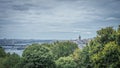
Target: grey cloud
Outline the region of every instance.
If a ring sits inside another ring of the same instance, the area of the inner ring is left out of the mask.
[[[14,1],[11,0],[0,0],[0,3],[10,3]]]
[[[109,26],[113,25],[114,26],[118,25],[120,20],[119,21],[120,15],[120,8],[119,6],[120,2],[116,0],[0,0],[0,26],[4,34],[6,32],[12,32],[10,33],[16,34],[15,32],[19,33],[24,32],[25,32],[27,36],[27,31],[31,33],[33,33],[29,30],[37,30],[32,32],[35,34],[36,35],[43,32],[59,32],[63,33],[68,32],[78,32],[91,34],[91,32],[94,32],[101,27]],[[12,31],[13,28],[14,30],[15,28],[17,29]],[[0,36],[4,36],[2,35],[0,35]],[[11,30],[9,30],[10,28]],[[116,22],[118,23],[115,23]]]
[[[15,10],[19,10],[22,11],[30,9],[26,6],[24,5],[20,6],[22,5],[14,5],[11,7]]]

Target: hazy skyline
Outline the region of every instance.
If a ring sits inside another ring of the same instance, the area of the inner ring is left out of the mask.
[[[111,26],[113,26],[115,29],[120,23],[120,0],[0,0],[0,38],[22,39],[76,39],[80,34],[82,37],[83,38],[91,38],[95,36],[96,35],[96,31],[104,27]]]

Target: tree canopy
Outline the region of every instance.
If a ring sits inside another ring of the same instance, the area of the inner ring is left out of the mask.
[[[76,68],[76,64],[77,65],[74,61],[73,58],[72,58],[68,56],[69,57],[60,57],[56,62],[56,68]]]
[[[34,44],[30,46],[25,49],[23,53],[23,57],[25,58],[26,65],[24,65],[28,68],[50,68],[48,67],[53,68],[54,62],[54,58],[52,52],[46,47],[42,45],[36,44]]]

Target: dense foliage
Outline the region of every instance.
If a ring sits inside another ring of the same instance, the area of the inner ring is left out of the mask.
[[[33,44],[25,49],[23,53],[23,56],[25,60],[25,68],[56,68],[57,65],[55,64],[56,60],[60,58],[61,57],[66,57],[72,54],[76,48],[78,48],[77,44],[73,43],[74,42],[66,41],[62,42],[56,41],[58,42],[55,42],[51,44]],[[73,60],[72,61],[75,63]]]
[[[79,59],[79,61],[80,65],[79,63],[79,68],[119,68],[120,66],[120,25],[117,30],[116,30],[111,27],[102,28],[102,29],[97,31],[97,36],[93,39],[90,41],[88,45],[86,45],[79,54],[80,54]]]
[[[25,49],[23,53],[23,57],[25,58],[25,64],[27,68],[50,68],[48,67],[53,68],[54,66],[54,58],[52,52],[46,47],[38,44],[34,44],[30,46]]]
[[[78,48],[77,44],[74,43],[69,41],[59,42],[58,41],[52,44],[53,46],[51,49],[52,53],[53,52],[55,59],[57,59],[61,57],[66,57],[70,55],[71,54],[73,54],[74,50]]]
[[[76,64],[77,65],[74,61],[73,58],[72,58],[68,56],[69,57],[60,57],[56,62],[56,67],[59,68],[76,68]]]
[[[6,54],[3,48],[1,46],[0,49],[0,58],[7,56],[6,55]]]
[[[16,53],[11,54],[9,53],[5,53],[4,48],[3,50],[0,46],[0,56],[1,54],[0,61],[0,68],[15,68],[15,64],[16,66],[18,62],[19,63],[20,58],[19,55],[15,54]]]
[[[90,40],[90,41],[84,48],[80,49],[77,44],[70,41],[57,41],[53,43],[49,44],[33,44],[29,46],[24,50],[23,55],[22,57],[21,57],[16,54],[5,53],[4,48],[3,50],[0,46],[0,68],[119,68],[120,66],[120,25],[116,30],[111,27],[102,28],[102,29],[97,31],[97,36],[94,38]]]

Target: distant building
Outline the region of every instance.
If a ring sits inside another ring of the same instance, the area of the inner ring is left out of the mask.
[[[78,39],[80,42],[81,38],[81,37],[80,34]]]

